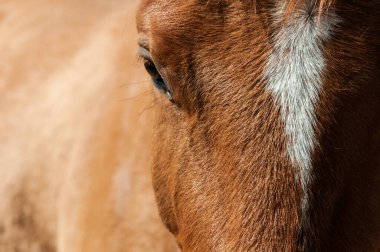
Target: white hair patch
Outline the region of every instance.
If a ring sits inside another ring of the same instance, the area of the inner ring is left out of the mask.
[[[322,76],[325,66],[325,62],[323,50],[323,42],[328,39],[334,26],[335,26],[339,19],[333,14],[323,14],[318,21],[317,7],[305,4],[304,8],[296,10],[288,16],[286,21],[284,21],[285,7],[282,3],[276,10],[273,16],[274,23],[273,24],[277,31],[272,36],[273,49],[268,62],[266,73],[266,77],[268,81],[267,88],[271,91],[280,110],[288,141],[287,151],[292,163],[297,169],[297,177],[300,181],[304,194],[302,201],[302,223],[307,218],[308,200],[307,189],[312,179],[312,156],[316,142],[315,132],[316,122],[315,107],[318,101],[320,92],[322,87]]]

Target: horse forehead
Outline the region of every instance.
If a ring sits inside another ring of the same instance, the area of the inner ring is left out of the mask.
[[[206,20],[208,15],[209,10],[205,8],[205,4],[196,3],[192,0],[186,1],[175,1],[147,0],[142,3],[137,15],[137,26],[140,38],[142,40],[146,41],[150,48],[161,56],[173,52],[173,50],[182,50],[184,44],[193,43],[199,43],[199,38],[203,37],[202,42],[212,42],[204,36],[207,30],[213,30],[213,20]]]
[[[197,0],[188,0],[184,1],[170,0],[142,0],[138,14],[137,23],[139,31],[144,31],[152,28],[152,26],[166,30],[170,30],[173,32],[180,30],[191,30],[191,32],[196,32],[190,28],[198,23],[198,30],[202,28],[210,30],[214,22],[217,22],[222,19],[226,19],[230,16],[236,16],[233,11],[223,11],[228,8],[229,10],[233,9],[237,10],[241,7],[246,5],[243,0],[230,1],[214,0],[203,1]],[[249,8],[254,9],[254,6],[250,0]]]
[[[201,50],[210,46],[216,46],[215,42],[222,43],[222,41],[234,40],[225,34],[239,35],[246,37],[250,35],[257,40],[265,38],[265,36],[256,36],[266,33],[269,27],[262,24],[267,24],[269,9],[267,5],[260,4],[260,11],[257,12],[251,0],[249,4],[239,0],[226,2],[213,0],[205,1],[194,0],[178,1],[150,0],[145,0],[141,6],[139,11],[137,20],[140,37],[145,37],[151,47],[163,54],[167,51],[172,53],[175,48],[182,50],[185,48],[196,47],[197,49],[192,48],[192,50]]]
[[[144,0],[141,4],[137,16],[137,25],[140,30],[151,28],[152,24],[151,21],[154,20],[156,25],[162,24],[162,28],[174,26],[178,26],[179,24],[184,23],[190,19],[196,16],[200,17],[206,15],[207,13],[206,3],[200,3],[197,1],[192,0],[182,1],[160,0]]]

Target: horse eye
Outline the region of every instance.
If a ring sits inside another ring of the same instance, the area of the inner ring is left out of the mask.
[[[168,97],[171,102],[173,100],[171,92],[167,85],[161,76],[152,60],[145,58],[144,61],[144,66],[149,75],[151,76],[154,86],[161,91],[165,93]]]

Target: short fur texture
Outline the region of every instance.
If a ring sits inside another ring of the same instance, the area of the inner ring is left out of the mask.
[[[303,191],[301,211],[302,225],[308,225],[308,189],[313,177],[312,164],[313,153],[317,144],[315,139],[316,117],[315,109],[322,89],[322,75],[326,66],[323,51],[325,42],[329,41],[332,32],[340,19],[333,12],[319,13],[314,3],[304,3],[291,13],[286,13],[286,7],[285,3],[279,3],[273,16],[274,24],[277,30],[273,36],[273,51],[268,60],[268,66],[266,70],[266,77],[268,81],[268,86],[276,100],[276,104],[280,107],[282,119],[285,125],[285,130],[288,140],[288,153],[293,165],[297,170],[296,177],[300,181]],[[285,26],[283,20],[285,15],[287,19]]]
[[[380,3],[376,1],[306,1],[302,2],[266,1],[215,1],[183,1],[144,0],[137,19],[140,36],[149,45],[151,57],[173,92],[174,104],[158,93],[156,110],[157,114],[153,179],[156,196],[163,222],[174,235],[184,251],[376,251],[380,248],[380,197],[378,193],[380,185],[380,121],[379,52]],[[300,103],[289,118],[291,110],[280,104],[284,91],[277,90],[273,83],[282,83],[275,75],[279,70],[288,75],[284,80],[294,91],[295,103]],[[288,52],[291,62],[305,68],[284,70],[286,62],[281,56]],[[283,11],[283,22],[276,16],[278,4],[288,4],[288,11]],[[308,196],[307,221],[302,210],[304,194]],[[296,164],[306,167],[312,177],[303,176]],[[302,114],[307,116],[300,128],[288,126],[302,121]],[[275,41],[286,36],[284,47]],[[304,4],[314,7],[305,13]],[[288,31],[292,27],[306,32]]]

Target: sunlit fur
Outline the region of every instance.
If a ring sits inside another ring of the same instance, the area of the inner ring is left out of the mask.
[[[269,57],[266,75],[268,82],[268,87],[272,92],[281,111],[281,116],[285,126],[285,132],[288,137],[288,153],[293,165],[297,170],[297,177],[300,181],[303,191],[301,218],[304,225],[308,225],[308,196],[307,191],[313,177],[312,164],[313,153],[317,144],[315,138],[316,116],[315,109],[323,86],[322,79],[323,70],[327,69],[323,52],[324,43],[328,42],[339,20],[333,11],[320,14],[314,3],[305,3],[296,10],[290,13],[286,13],[286,7],[285,3],[279,3],[273,15],[274,24],[278,29],[273,36],[273,51]],[[286,25],[283,21],[285,15],[287,19]]]
[[[376,251],[380,248],[380,168],[379,66],[380,3],[376,1],[246,1],[242,0],[206,1],[144,0],[137,19],[140,37],[149,45],[151,56],[161,74],[173,91],[173,103],[158,93],[156,98],[160,103],[156,110],[153,180],[157,201],[164,224],[176,236],[178,244],[186,251]]]

